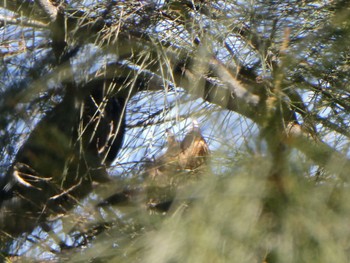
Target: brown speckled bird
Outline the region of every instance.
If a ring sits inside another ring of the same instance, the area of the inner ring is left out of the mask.
[[[157,158],[150,166],[147,172],[151,178],[156,180],[159,182],[163,180],[165,184],[169,179],[168,176],[174,173],[180,169],[179,162],[179,155],[181,151],[180,142],[176,139],[174,134],[168,128],[166,131],[167,138],[166,149],[165,153]]]
[[[181,148],[180,142],[176,139],[175,135],[169,129],[166,130],[167,138],[167,149],[165,155],[167,159],[174,157],[176,157],[180,154]]]
[[[165,153],[156,159],[147,171],[150,177],[158,182],[169,181],[177,173],[183,170],[195,170],[206,163],[209,152],[208,144],[202,135],[197,121],[194,120],[192,129],[187,133],[184,139],[180,142],[176,139],[173,133],[168,129],[166,130],[167,138],[166,150]]]
[[[199,168],[205,167],[209,153],[209,149],[207,144],[200,131],[199,126],[197,121],[193,121],[193,127],[181,142],[178,141],[173,133],[168,129],[166,130],[167,142],[164,146],[166,150],[163,154],[145,166],[145,180],[141,186],[132,189],[127,188],[107,198],[98,205],[100,207],[113,204],[114,205],[128,203],[134,204],[135,200],[144,204],[151,210],[161,212],[165,212],[169,210],[173,203],[178,189],[205,174]]]
[[[192,129],[185,137],[181,143],[181,151],[179,155],[179,163],[182,169],[194,170],[207,162],[207,158],[209,154],[209,150],[208,145],[206,141],[201,134],[198,122],[194,119]]]

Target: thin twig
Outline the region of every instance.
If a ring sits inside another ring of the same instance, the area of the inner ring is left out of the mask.
[[[0,14],[0,26],[2,26],[8,24],[18,25],[36,28],[47,28],[48,26],[48,24],[35,20],[25,18],[21,17],[13,17],[5,16]]]

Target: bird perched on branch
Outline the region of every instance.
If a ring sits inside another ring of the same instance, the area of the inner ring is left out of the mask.
[[[207,162],[207,158],[209,154],[209,150],[208,145],[206,141],[203,137],[200,130],[198,122],[195,120],[193,120],[193,125],[192,129],[185,137],[181,143],[180,148],[181,146],[181,151],[179,155],[179,162],[182,169],[194,170]]]
[[[186,135],[182,141],[180,142],[176,139],[174,134],[168,129],[166,130],[167,138],[167,142],[165,146],[167,149],[164,154],[157,158],[149,167],[148,172],[152,178],[161,181],[167,180],[180,171],[187,170],[193,171],[207,163],[209,152],[208,144],[201,133],[198,122],[194,119],[192,128]]]
[[[146,173],[146,179],[143,185],[133,188],[126,188],[112,195],[98,204],[98,207],[103,207],[107,205],[135,205],[138,201],[145,205],[151,210],[155,210],[161,212],[167,212],[175,199],[177,189],[182,185],[187,184],[190,178],[199,178],[190,176],[193,174],[202,174],[198,168],[203,167],[207,162],[209,154],[208,144],[202,135],[197,121],[193,121],[193,126],[181,142],[177,140],[174,134],[168,128],[166,131],[167,141],[165,145],[166,149],[165,153],[157,158],[145,167]]]
[[[166,151],[163,155],[156,159],[152,168],[155,176],[151,179],[154,181],[153,186],[157,186],[158,191],[154,192],[148,191],[147,195],[149,200],[148,203],[148,207],[153,210],[155,209],[161,211],[168,210],[173,202],[176,192],[179,187],[187,184],[194,179],[198,179],[203,173],[203,169],[207,163],[209,154],[209,150],[208,145],[201,133],[198,122],[194,119],[192,129],[189,131],[181,142],[176,139],[175,135],[168,130],[166,130],[167,138]],[[164,189],[162,194],[160,194],[159,188]]]
[[[146,168],[146,172],[148,177],[149,177],[153,180],[157,180],[157,184],[169,184],[170,177],[168,176],[177,172],[180,168],[179,164],[179,160],[178,158],[181,151],[180,142],[176,139],[174,134],[169,130],[171,129],[166,129],[167,142],[165,146],[166,150],[164,154],[155,159],[153,162],[148,164]]]
[[[170,159],[178,156],[181,150],[181,146],[180,142],[176,139],[175,135],[169,130],[171,129],[166,129],[167,141],[167,146],[166,144],[167,149],[165,155],[166,158]]]

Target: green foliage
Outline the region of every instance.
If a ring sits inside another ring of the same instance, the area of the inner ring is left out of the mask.
[[[331,183],[318,185],[299,174],[290,173],[283,179],[288,200],[276,200],[271,189],[272,185],[268,178],[272,163],[265,157],[250,156],[240,167],[241,172],[232,174],[228,173],[220,177],[210,176],[178,192],[177,199],[170,212],[165,216],[143,213],[134,213],[126,231],[121,225],[116,225],[108,230],[109,236],[103,235],[96,238],[91,247],[84,250],[81,260],[88,259],[96,250],[103,260],[107,262],[261,262],[266,257],[268,262],[341,262],[347,262],[349,258],[348,246],[350,230],[347,226],[350,210],[348,203],[349,194],[347,190]],[[126,214],[127,219],[134,212],[130,212]],[[112,244],[118,244],[115,248]]]
[[[348,182],[350,168],[349,149],[350,102],[349,73],[350,14],[347,1],[195,1],[180,0],[160,1],[37,1],[0,1],[0,84],[0,170],[2,175],[0,179],[0,223],[8,222],[15,224],[17,217],[5,217],[6,207],[18,212],[7,200],[21,192],[34,209],[40,203],[40,218],[28,218],[29,211],[19,216],[36,229],[11,236],[8,229],[0,227],[1,252],[10,262],[18,254],[24,262],[37,258],[62,262],[232,262],[348,262],[350,230],[348,224],[350,211]],[[209,165],[200,170],[169,168],[166,186],[148,176],[149,168],[160,163],[167,167],[159,158],[167,147],[165,130],[170,128],[180,142],[185,135],[192,119],[197,119],[211,151]],[[55,189],[55,193],[37,194],[36,200],[24,186],[8,194],[8,174],[26,147],[34,151],[25,152],[28,166],[43,168],[35,179],[47,178],[49,189]],[[114,128],[103,118],[113,116],[113,97],[127,103],[118,116],[126,112],[126,131],[118,135],[125,142],[113,164],[100,159],[101,152],[108,155],[108,149],[101,147],[102,136],[93,138],[96,133],[107,133]],[[59,201],[52,211],[47,211],[45,198],[58,197],[74,201],[74,208],[68,209]],[[68,98],[70,108],[63,105],[49,128],[44,121],[64,99]],[[81,178],[85,178],[88,186],[81,196],[69,195]],[[50,177],[60,178],[67,164],[76,168],[67,180],[67,186]],[[172,203],[169,211],[156,211],[149,205],[156,200]],[[89,175],[100,173],[103,178],[109,172],[110,183],[91,182]],[[94,97],[89,86],[103,86],[103,95]],[[88,115],[84,114],[88,98],[90,102]],[[98,145],[98,152],[86,153]],[[84,170],[84,177],[78,172]]]

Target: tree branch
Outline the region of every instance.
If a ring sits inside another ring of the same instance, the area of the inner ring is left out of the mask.
[[[4,8],[4,9],[15,13],[28,18],[27,20],[33,21],[40,21],[45,24],[49,22],[47,18],[44,13],[43,13],[41,8],[36,8],[38,7],[35,2],[34,2],[27,0],[10,0],[12,1],[4,0],[0,0],[0,7]]]
[[[210,66],[223,83],[214,83],[204,78],[206,88],[201,93],[193,88],[194,79],[198,81],[191,69],[182,68],[187,64],[182,61],[175,64],[173,74],[175,82],[173,84],[169,79],[166,83],[162,77],[149,71],[144,70],[140,72],[138,69],[117,63],[110,67],[107,74],[111,80],[113,75],[118,77],[112,79],[121,85],[128,82],[129,77],[134,75],[132,96],[141,90],[161,90],[165,88],[164,84],[176,87],[181,87],[194,96],[202,98],[210,103],[218,105],[224,109],[234,111],[243,116],[247,117],[256,123],[262,125],[268,116],[264,109],[267,103],[262,97],[249,91],[249,88],[235,78],[226,67],[214,59],[210,60]],[[319,166],[329,168],[330,171],[335,173],[345,179],[348,171],[350,170],[350,160],[340,153],[325,143],[318,141],[317,142],[307,134],[306,130],[299,133],[290,135],[292,139],[288,141],[288,145],[297,149],[302,152]],[[343,170],[338,167],[327,167],[327,164],[334,160],[342,160]]]
[[[292,138],[290,145],[301,151],[303,153],[315,163],[321,167],[325,168],[332,173],[337,175],[345,181],[349,181],[350,161],[346,156],[339,152],[334,149],[325,143],[320,141],[316,141],[310,138],[304,134],[300,134]]]
[[[3,25],[9,24],[27,26],[25,27],[42,28],[47,28],[48,26],[47,24],[42,22],[30,19],[23,17],[13,17],[5,16],[0,14],[0,26]]]
[[[53,22],[55,21],[57,17],[58,11],[57,7],[53,6],[49,0],[36,0],[36,1],[38,4],[47,15],[50,19],[51,22]]]

